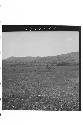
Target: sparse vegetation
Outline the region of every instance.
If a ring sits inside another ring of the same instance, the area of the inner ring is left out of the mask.
[[[60,111],[78,111],[79,109],[79,62],[75,59],[79,59],[78,58],[72,59],[73,61],[72,65],[69,64],[71,58],[68,54],[68,57],[66,57],[68,61],[67,63],[62,63],[62,55],[57,62],[59,62],[60,63],[56,63],[56,59],[55,60],[50,57],[51,59],[50,61],[46,60],[46,58],[44,58],[45,62],[39,60],[44,60],[38,58],[38,60],[36,61],[31,59],[31,61],[22,61],[22,58],[20,62],[15,60],[16,61],[12,61],[12,60],[8,62],[8,60],[3,60],[3,67],[2,78],[3,82],[2,87],[2,100],[3,98],[2,105],[2,109],[5,110],[33,110]],[[70,59],[68,58],[69,56],[70,58]]]

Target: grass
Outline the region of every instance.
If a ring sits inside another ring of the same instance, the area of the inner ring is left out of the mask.
[[[2,88],[2,109],[5,110],[37,110],[56,111],[79,111],[79,65],[73,65],[67,66],[69,65],[63,66],[58,66],[50,65],[49,69],[46,65],[43,65],[43,66],[39,64],[35,65],[35,63],[34,63],[31,65],[27,63],[25,64],[3,64],[2,83],[3,81]]]

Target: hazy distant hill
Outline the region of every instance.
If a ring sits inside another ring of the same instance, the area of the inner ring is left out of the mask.
[[[10,57],[4,60],[3,61],[3,62],[10,63],[28,63],[32,62],[39,63],[54,63],[58,65],[73,64],[79,64],[79,52],[73,52],[71,53],[63,54],[55,56],[40,57]]]

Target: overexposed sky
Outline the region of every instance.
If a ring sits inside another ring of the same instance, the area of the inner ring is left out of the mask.
[[[54,56],[65,53],[74,52],[79,51],[79,32],[75,31],[30,31],[32,32],[28,31],[21,32],[23,31],[19,32],[3,32],[2,35],[2,57],[3,59],[6,58],[13,56],[19,57],[30,56],[36,57],[37,56]]]

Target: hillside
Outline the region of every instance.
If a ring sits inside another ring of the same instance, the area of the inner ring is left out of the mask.
[[[59,64],[64,64],[62,63],[67,64],[79,64],[79,52],[71,52],[73,53],[63,54],[55,56],[40,57],[29,57],[31,56],[27,57],[13,57],[13,56],[3,60],[4,64],[5,62],[8,63],[28,63],[32,62],[33,64],[33,62],[40,63],[54,63],[58,65]]]
[[[5,60],[3,60],[2,64],[2,109],[5,110],[34,110],[63,111],[78,111],[79,109],[79,65],[76,64],[79,64],[79,54],[78,52],[74,52],[72,53],[64,54],[56,56],[42,57],[11,57]]]

